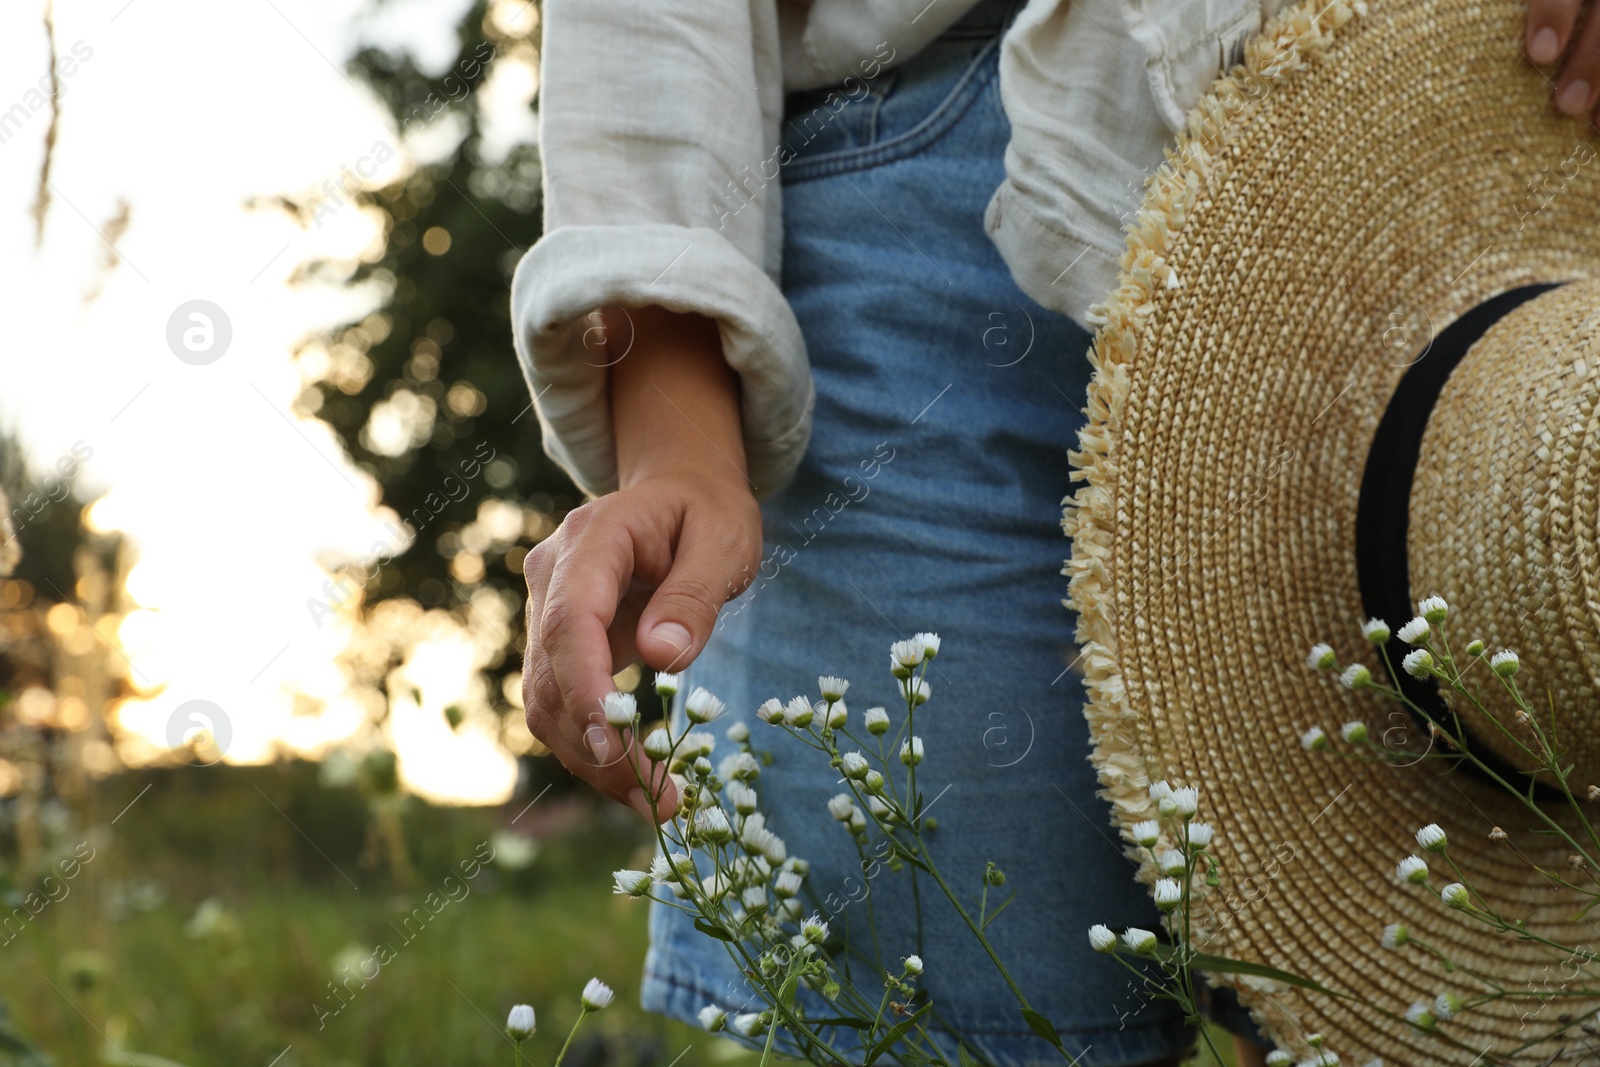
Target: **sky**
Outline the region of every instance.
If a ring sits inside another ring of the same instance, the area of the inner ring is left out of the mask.
[[[229,761],[262,762],[282,750],[316,757],[349,736],[361,721],[334,661],[351,630],[348,616],[318,623],[307,607],[328,577],[319,560],[358,557],[386,534],[376,484],[348,464],[331,430],[290,413],[303,381],[290,353],[308,333],[362,316],[373,296],[341,288],[287,284],[298,266],[323,256],[352,264],[379,239],[375,221],[351,205],[323,215],[320,228],[302,229],[283,212],[250,207],[258,197],[312,194],[385,143],[400,147],[368,180],[379,186],[416,162],[452,148],[448,123],[404,143],[374,95],[341,71],[361,40],[409,47],[426,70],[445,72],[464,1],[248,0],[227,4],[166,0],[91,0],[55,9],[61,115],[42,243],[36,246],[32,211],[50,115],[37,92],[51,56],[38,3],[0,8],[0,117],[0,215],[0,279],[12,314],[0,393],[0,422],[19,431],[36,472],[69,455],[89,455],[73,481],[97,528],[123,530],[138,551],[128,590],[140,606],[115,631],[144,697],[119,711],[120,723],[148,741],[123,753],[134,761],[159,749],[176,708],[199,699],[220,708],[230,727]],[[436,800],[485,803],[503,800],[514,785],[515,763],[480,721],[451,733],[439,712],[459,697],[473,671],[460,634],[422,634],[408,668],[423,697],[418,708],[394,710],[402,777],[414,791]],[[501,143],[532,138],[533,67],[509,61],[467,105],[487,108]],[[532,30],[535,13],[519,2],[496,8],[496,21]],[[319,716],[292,713],[296,690],[328,704]],[[112,225],[126,203],[126,228]]]

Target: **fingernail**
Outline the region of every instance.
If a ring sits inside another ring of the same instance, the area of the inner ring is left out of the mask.
[[[1559,56],[1560,50],[1559,35],[1552,27],[1542,27],[1534,35],[1529,47],[1529,56],[1532,61],[1539,64],[1544,64],[1552,62]]]
[[[627,797],[628,803],[632,806],[647,820],[653,822],[657,821],[655,808],[641,788],[636,787],[629,792]]]
[[[1559,91],[1556,100],[1557,108],[1566,114],[1575,116],[1585,111],[1590,93],[1590,86],[1588,82],[1580,79],[1571,82]]]
[[[652,628],[650,635],[653,639],[667,643],[677,650],[680,656],[690,648],[692,640],[692,636],[686,627],[676,622],[662,622]]]
[[[609,754],[610,744],[607,732],[603,727],[594,726],[585,732],[585,740],[598,764],[605,765]]]

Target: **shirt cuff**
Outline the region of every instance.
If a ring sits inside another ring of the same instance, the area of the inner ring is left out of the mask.
[[[766,273],[715,230],[659,224],[615,226],[565,226],[549,232],[521,259],[512,282],[511,305],[515,346],[542,427],[544,450],[589,495],[602,495],[619,487],[609,401],[607,361],[624,357],[632,338],[605,339],[594,311],[604,307],[660,306],[672,311],[707,315],[718,322],[725,357],[741,379],[741,412],[749,476],[758,499],[768,498],[790,480],[808,444],[815,393],[800,328],[780,289]]]
[[[1022,292],[1044,307],[1067,315],[1093,333],[1089,309],[1102,303],[1117,284],[1122,247],[1126,239],[1119,233],[1092,235],[1039,213],[1027,195],[1018,191],[1008,179],[997,189],[986,209],[985,228]],[[1056,210],[1065,215],[1067,208],[1057,204]]]

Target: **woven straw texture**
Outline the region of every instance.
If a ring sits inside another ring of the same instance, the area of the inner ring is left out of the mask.
[[[1600,275],[1600,168],[1587,126],[1552,112],[1547,78],[1519,54],[1525,4],[1517,0],[1354,4],[1311,2],[1275,18],[1191,116],[1189,130],[1151,181],[1130,232],[1119,287],[1097,311],[1096,373],[1063,526],[1074,542],[1068,570],[1090,696],[1087,709],[1103,791],[1145,883],[1157,876],[1128,827],[1156,814],[1145,790],[1155,779],[1201,788],[1201,816],[1214,824],[1225,883],[1197,906],[1199,949],[1279,966],[1379,1001],[1392,1016],[1326,998],[1240,983],[1240,993],[1270,1037],[1296,1048],[1307,1033],[1324,1032],[1345,1063],[1469,1064],[1482,1048],[1512,1049],[1559,1013],[1595,1007],[1556,1000],[1521,1024],[1528,1003],[1474,1009],[1428,1036],[1398,1018],[1410,1002],[1473,988],[1419,951],[1381,948],[1382,925],[1398,921],[1463,964],[1535,985],[1549,958],[1464,920],[1392,874],[1421,824],[1440,821],[1466,876],[1507,912],[1564,941],[1600,945],[1600,932],[1568,922],[1574,897],[1543,885],[1522,857],[1565,870],[1566,853],[1532,831],[1525,810],[1487,784],[1431,766],[1397,769],[1300,751],[1300,731],[1360,718],[1381,732],[1394,705],[1344,689],[1304,667],[1308,646],[1328,639],[1343,661],[1375,663],[1356,626],[1362,615],[1354,552],[1358,494],[1371,439],[1399,379],[1443,327],[1490,296],[1523,285]],[[1569,559],[1595,522],[1592,483],[1564,429],[1541,477],[1583,484],[1538,506],[1574,530]],[[1492,566],[1454,568],[1440,563],[1437,591],[1465,605]],[[1441,534],[1476,554],[1476,534],[1461,521],[1460,487],[1436,503]],[[1594,648],[1584,594],[1552,605],[1549,626],[1568,627]],[[1505,501],[1493,536],[1517,536],[1524,501]],[[1508,1056],[1507,1062],[1545,1063],[1555,1045]],[[1484,563],[1526,564],[1486,543]],[[1499,824],[1522,855],[1486,839]],[[1549,644],[1553,657],[1578,664],[1578,652]],[[1593,1058],[1571,1046],[1560,1063]],[[1461,481],[1487,480],[1481,461]]]
[[[1411,526],[1420,533],[1408,546],[1413,586],[1420,590],[1452,590],[1452,608],[1483,640],[1518,651],[1532,704],[1555,709],[1554,730],[1574,768],[1579,791],[1600,780],[1600,609],[1597,490],[1600,468],[1600,283],[1578,282],[1554,290],[1521,307],[1493,327],[1452,374],[1428,422],[1410,503]],[[1476,736],[1513,767],[1532,768],[1528,751],[1488,724]],[[1532,744],[1501,703],[1490,708],[1517,738]]]

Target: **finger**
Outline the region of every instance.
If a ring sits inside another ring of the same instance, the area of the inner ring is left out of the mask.
[[[689,665],[709,641],[721,607],[742,592],[752,580],[759,557],[759,519],[753,531],[747,518],[691,512],[685,517],[672,567],[639,617],[637,646],[645,661],[658,670],[680,671]]]
[[[1542,65],[1555,62],[1566,48],[1580,8],[1581,0],[1530,0],[1525,21],[1525,48],[1528,56],[1534,63]]]
[[[620,601],[629,584],[633,562],[632,536],[625,527],[595,517],[583,508],[569,514],[560,553],[553,564],[537,631],[540,654],[532,660],[535,704],[551,719],[563,763],[606,795],[635,807],[643,816],[676,809],[676,792],[637,750],[633,729],[622,733],[604,723],[602,699],[614,691],[612,649],[608,634]],[[651,805],[639,783],[641,777],[660,795],[660,805]]]
[[[1554,97],[1557,109],[1567,115],[1576,116],[1585,114],[1593,107],[1596,87],[1600,85],[1600,16],[1592,8],[1569,53],[1565,66],[1558,79]]]

